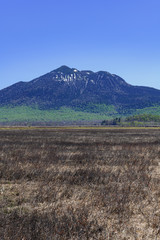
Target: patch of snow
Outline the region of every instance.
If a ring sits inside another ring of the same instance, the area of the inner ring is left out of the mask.
[[[76,74],[74,72],[74,79],[76,79]]]
[[[63,80],[64,82],[68,82],[68,79],[64,78]]]

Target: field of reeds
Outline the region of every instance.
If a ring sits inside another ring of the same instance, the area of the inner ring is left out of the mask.
[[[118,239],[123,240],[160,240],[160,129],[154,129],[53,129],[0,129],[0,240],[64,240],[68,239],[73,240],[114,240]]]

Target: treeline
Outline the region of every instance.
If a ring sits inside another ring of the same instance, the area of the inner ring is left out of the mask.
[[[111,125],[128,126],[144,126],[160,125],[160,115],[145,114],[141,114],[139,115],[135,115],[129,116],[125,118],[116,118],[108,120],[105,120],[101,122],[101,125]]]
[[[101,125],[120,125],[121,121],[121,118],[113,118],[115,119],[107,120],[102,121]]]
[[[160,122],[160,116],[158,115],[146,114],[142,114],[140,115],[135,115],[126,117],[125,120],[127,122],[137,121],[142,122]]]

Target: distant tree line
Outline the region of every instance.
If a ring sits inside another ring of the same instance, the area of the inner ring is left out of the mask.
[[[140,126],[144,125],[144,126],[148,124],[149,125],[160,124],[160,115],[146,114],[139,114],[141,115],[136,115],[128,116],[125,118],[116,118],[108,120],[105,120],[101,122],[101,125],[112,125],[129,126]]]
[[[135,115],[126,117],[125,121],[128,122],[134,121],[145,122],[160,122],[160,117],[159,115],[147,114],[141,114],[139,115]]]
[[[121,122],[121,118],[113,118],[115,119],[107,120],[102,121],[101,125],[119,125]]]

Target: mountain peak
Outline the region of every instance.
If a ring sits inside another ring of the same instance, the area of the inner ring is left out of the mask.
[[[61,72],[65,74],[70,74],[74,72],[74,69],[72,69],[65,65],[62,65],[62,66],[54,70],[56,72]]]

